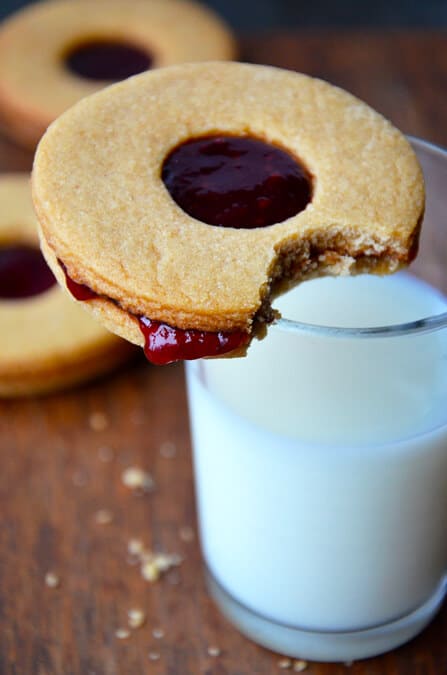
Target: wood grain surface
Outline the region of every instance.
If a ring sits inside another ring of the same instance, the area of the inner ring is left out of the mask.
[[[154,368],[142,361],[82,389],[34,400],[0,402],[0,675],[137,675],[151,673],[167,675],[268,675],[279,672],[278,655],[259,648],[239,635],[220,615],[206,594],[197,539],[190,540],[188,527],[196,531],[190,447],[182,366]],[[404,131],[447,145],[447,34],[418,32],[312,32],[249,37],[241,40],[243,60],[297,69],[330,80],[360,96],[388,117]],[[308,664],[305,675],[442,675],[447,672],[447,613],[445,609],[425,632],[409,644],[385,656],[348,665]],[[130,538],[142,539],[147,547],[184,556],[184,562],[153,585],[145,581],[128,559],[127,546]],[[156,485],[154,492],[137,497],[122,482],[122,471],[132,465],[152,472]],[[31,157],[4,140],[0,140],[0,171],[30,169]],[[139,607],[146,613],[146,624],[124,639],[117,639],[116,630],[127,625],[127,611]],[[48,571],[59,575],[60,585],[52,589],[44,581]],[[106,509],[112,522],[97,523],[97,512]],[[210,645],[220,648],[216,657],[207,652]],[[165,631],[163,638],[153,636],[153,629]],[[165,452],[175,447],[174,457]]]

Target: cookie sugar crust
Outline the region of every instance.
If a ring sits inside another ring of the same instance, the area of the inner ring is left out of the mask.
[[[142,315],[183,328],[214,330],[250,330],[253,320],[281,279],[293,282],[319,274],[354,273],[360,271],[392,272],[408,262],[414,251],[424,206],[424,189],[421,169],[406,138],[379,114],[345,91],[304,75],[263,66],[218,62],[175,66],[137,76],[81,101],[54,123],[41,141],[36,155],[33,176],[34,202],[40,224],[44,253],[57,276],[62,277],[56,259],[62,260],[73,279],[87,285],[104,298],[86,303],[112,330],[141,345],[142,337],[132,315]],[[314,196],[305,210],[288,220],[268,227],[246,230],[209,226],[190,217],[172,200],[160,177],[163,161],[172,148],[189,138],[218,132],[251,135],[285,148],[300,159],[314,177]]]

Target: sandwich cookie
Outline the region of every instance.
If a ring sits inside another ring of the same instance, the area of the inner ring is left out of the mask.
[[[271,298],[298,282],[320,275],[395,272],[415,258],[424,206],[424,186],[421,168],[406,138],[379,114],[347,92],[318,79],[269,67],[234,63],[185,64],[147,73],[113,86],[78,103],[50,128],[38,147],[33,174],[33,191],[44,253],[57,279],[111,330],[135,344],[143,345],[150,360],[157,363],[244,350],[254,333],[272,319]]]

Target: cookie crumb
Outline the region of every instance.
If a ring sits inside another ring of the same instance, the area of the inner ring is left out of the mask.
[[[102,446],[98,448],[98,458],[101,462],[106,463],[110,462],[114,459],[114,455],[115,455],[114,451],[111,447],[107,446]]]
[[[150,582],[154,582],[158,580],[161,575],[180,565],[183,560],[183,558],[177,554],[153,553],[149,551],[145,551],[141,557],[142,562],[141,573],[144,579]]]
[[[133,566],[141,564],[142,556],[144,553],[144,545],[142,541],[134,538],[128,541],[127,550],[127,557],[126,559],[128,564]]]
[[[104,413],[100,412],[95,412],[90,415],[89,420],[89,425],[92,430],[97,432],[105,430],[109,425],[109,421],[107,417]]]
[[[163,573],[169,570],[174,567],[178,567],[183,561],[183,557],[178,554],[173,554],[157,553],[153,555],[153,560],[159,571]]]
[[[278,661],[278,667],[281,669],[289,669],[292,667],[292,663],[291,659],[287,658],[283,658]]]
[[[109,524],[113,522],[113,514],[110,510],[106,509],[99,509],[95,514],[95,522],[100,525],[104,525]]]
[[[115,635],[118,639],[123,640],[128,639],[130,636],[130,631],[126,628],[119,628],[115,631]]]
[[[45,578],[45,584],[50,588],[58,588],[60,585],[60,579],[58,575],[53,572],[50,571],[46,573]]]
[[[149,492],[153,490],[154,486],[154,481],[151,474],[137,467],[129,467],[123,471],[121,476],[123,484],[127,487],[135,491]]]
[[[128,624],[130,628],[135,629],[139,628],[143,626],[146,620],[146,614],[140,609],[129,609],[128,612]]]
[[[160,659],[160,655],[158,652],[152,651],[148,653],[148,656],[149,660],[153,661],[157,661]]]
[[[160,577],[160,572],[156,564],[152,561],[148,561],[142,564],[141,570],[141,574],[144,579],[149,582],[153,583],[157,581]]]
[[[308,665],[307,661],[299,659],[301,660],[295,660],[293,667],[294,672],[303,672],[307,669]]]
[[[146,581],[155,582],[164,574],[179,566],[183,561],[183,557],[177,553],[170,554],[159,552],[154,552],[145,548],[143,542],[138,539],[132,539],[128,541],[127,552],[128,554],[127,559],[128,563],[134,565],[139,564],[141,575]]]
[[[192,527],[188,526],[184,526],[180,528],[179,532],[179,536],[182,541],[186,543],[189,543],[195,540],[195,533]]]
[[[160,628],[154,628],[152,632],[152,636],[156,639],[160,639],[164,638],[165,634],[164,630]]]
[[[220,656],[221,652],[220,648],[214,645],[207,647],[207,652],[209,656],[213,657],[217,657]]]
[[[131,539],[128,543],[128,553],[133,556],[140,556],[144,551],[144,545],[142,541],[138,539]]]
[[[176,457],[177,451],[176,445],[172,442],[170,441],[166,441],[161,444],[159,451],[161,456],[166,459],[172,459]]]

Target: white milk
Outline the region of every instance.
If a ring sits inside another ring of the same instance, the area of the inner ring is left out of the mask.
[[[188,364],[188,383],[201,537],[206,563],[219,584],[245,607],[275,622],[313,631],[351,631],[384,624],[414,611],[437,590],[447,566],[447,330],[423,335],[373,339],[343,339],[291,333],[271,328],[265,341],[253,343],[246,359],[205,360]],[[277,304],[285,318],[334,326],[370,326],[405,322],[447,311],[446,301],[433,289],[407,274],[383,278],[367,277],[315,280],[301,285]]]

